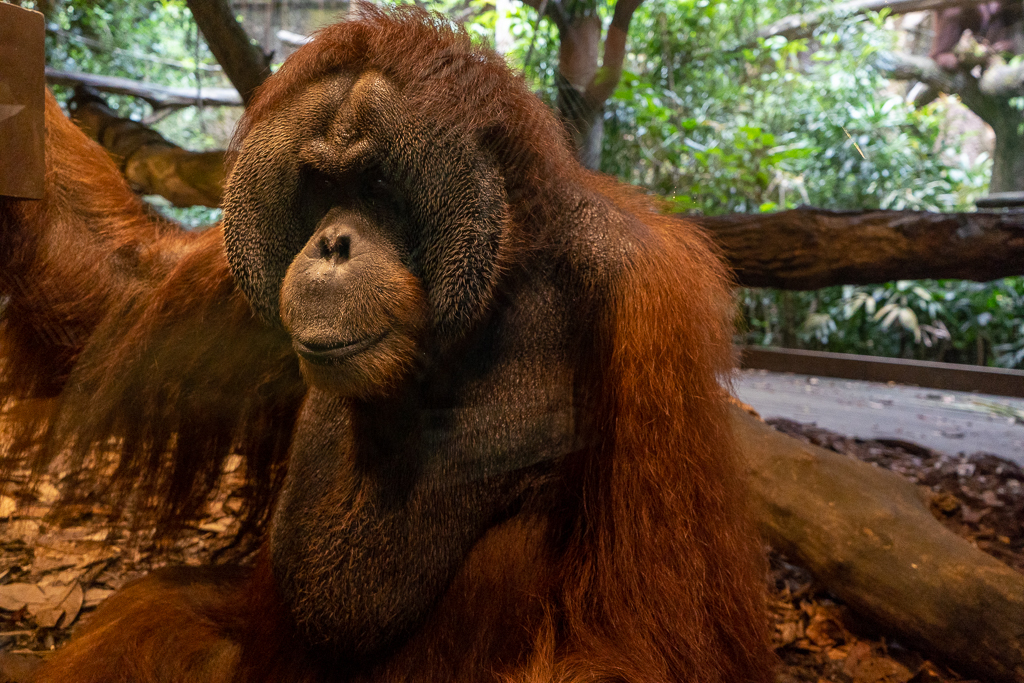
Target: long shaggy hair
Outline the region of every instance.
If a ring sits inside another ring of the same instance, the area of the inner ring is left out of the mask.
[[[378,72],[401,93],[410,112],[425,112],[438,135],[466,135],[493,157],[504,178],[513,259],[552,258],[581,292],[580,311],[591,338],[581,340],[576,392],[587,411],[579,426],[587,446],[558,465],[558,492],[546,509],[541,531],[506,526],[497,552],[472,555],[438,613],[413,639],[422,670],[402,670],[402,655],[379,678],[443,678],[455,665],[434,654],[451,648],[461,599],[478,611],[462,615],[478,635],[459,644],[459,679],[532,681],[768,682],[772,677],[760,547],[749,523],[721,379],[731,366],[729,281],[713,247],[697,227],[659,215],[649,200],[634,190],[580,169],[556,120],[494,52],[472,44],[466,32],[412,7],[383,11],[363,5],[354,19],[320,31],[259,90],[236,134],[236,148],[254,125],[309,85],[340,73]],[[201,509],[227,454],[237,450],[246,457],[251,525],[263,523],[277,490],[303,389],[286,336],[257,324],[227,271],[220,229],[193,236],[151,215],[132,195],[106,156],[62,118],[52,98],[48,102],[48,195],[41,203],[0,199],[0,286],[8,298],[0,333],[4,361],[0,399],[23,406],[30,397],[48,397],[45,409],[23,414],[21,436],[6,455],[8,466],[27,453],[38,469],[63,452],[79,470],[88,454],[105,453],[118,465],[109,484],[120,497],[141,496],[169,524]],[[586,206],[574,205],[572,188],[581,188],[628,219],[628,256],[608,253],[602,226]],[[542,614],[517,622],[511,582],[524,582],[543,604]],[[280,645],[263,650],[274,662],[240,664],[259,681],[300,655],[285,655]],[[528,650],[503,667],[483,655],[502,636]],[[536,559],[539,580],[496,576],[505,560],[521,565],[523,554]],[[262,624],[249,641],[265,644],[280,626]],[[324,680],[299,666],[286,680]],[[492,600],[468,597],[494,580]],[[225,589],[226,610],[240,598]]]

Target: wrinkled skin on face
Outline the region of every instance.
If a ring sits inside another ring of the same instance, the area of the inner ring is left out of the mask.
[[[464,335],[489,307],[501,250],[505,217],[503,190],[483,154],[457,135],[447,139],[428,134],[415,115],[403,107],[404,98],[381,75],[371,72],[355,78],[339,78],[313,86],[283,108],[279,115],[255,127],[244,142],[225,201],[227,248],[236,277],[258,312],[270,322],[283,325],[291,336],[305,376],[312,386],[353,397],[381,396],[414,370],[421,348],[438,353]]]

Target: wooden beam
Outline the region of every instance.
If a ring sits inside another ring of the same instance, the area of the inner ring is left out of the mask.
[[[807,290],[842,284],[871,284],[896,280],[957,278],[984,281],[1024,274],[1024,213],[995,212],[939,213],[912,211],[833,211],[805,208],[788,211],[689,218],[708,229],[734,270],[738,282],[744,286]]]
[[[879,382],[890,382],[953,391],[978,392],[997,395],[1024,398],[1024,371],[990,367],[815,351],[764,347],[746,346],[741,348],[741,367],[845,379]]]

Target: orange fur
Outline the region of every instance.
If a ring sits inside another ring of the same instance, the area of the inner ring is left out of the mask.
[[[39,472],[63,452],[71,469],[78,469],[88,454],[119,465],[113,479],[105,482],[99,465],[79,471],[79,486],[67,488],[68,497],[105,487],[120,504],[131,504],[167,529],[197,514],[216,481],[223,459],[236,449],[245,455],[255,495],[247,512],[250,532],[265,520],[288,444],[287,426],[293,419],[303,388],[286,341],[256,323],[243,297],[235,291],[223,252],[223,236],[219,228],[193,234],[157,216],[131,192],[104,151],[88,139],[61,113],[55,99],[47,95],[47,194],[41,201],[0,199],[0,288],[9,298],[0,323],[0,408],[31,398],[49,398],[48,407],[24,420],[9,450],[0,448],[6,468],[28,460]],[[117,453],[109,448],[111,436],[118,441]]]
[[[364,11],[358,20],[326,29],[261,89],[238,133],[238,138],[310,84],[339,72],[378,71],[402,93],[410,110],[428,112],[436,131],[466,131],[501,167],[509,200],[509,245],[503,278],[526,277],[548,263],[577,295],[581,335],[575,370],[581,445],[529,486],[510,518],[494,526],[475,544],[421,626],[387,656],[349,671],[317,656],[299,636],[264,553],[244,579],[234,574],[158,574],[142,580],[103,607],[85,633],[55,658],[40,680],[79,683],[106,681],[500,681],[519,683],[605,681],[715,683],[766,682],[773,678],[759,544],[748,522],[721,381],[731,364],[728,278],[707,238],[693,226],[660,216],[639,193],[579,169],[555,120],[493,53],[472,46],[467,35],[415,10]],[[36,207],[0,201],[0,261],[13,275],[2,282],[11,299],[5,324],[8,356],[40,363],[23,345],[72,320],[80,331],[55,372],[7,366],[8,393],[19,396],[60,391],[52,440],[77,435],[82,449],[111,435],[123,438],[117,482],[147,481],[152,492],[170,491],[169,512],[186,514],[204,499],[223,454],[237,446],[249,453],[249,477],[262,480],[252,499],[265,506],[273,495],[300,395],[286,340],[254,324],[227,276],[219,231],[190,236],[146,216],[103,159],[61,120],[51,122],[52,177],[76,172],[95,181],[89,191]],[[85,263],[40,247],[55,234],[78,240],[94,256]],[[123,276],[115,263],[127,244],[143,263]],[[112,204],[102,216],[90,212],[99,200]],[[88,307],[74,308],[82,292]]]

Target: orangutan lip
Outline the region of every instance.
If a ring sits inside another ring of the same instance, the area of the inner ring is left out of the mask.
[[[386,333],[380,335],[359,340],[326,345],[311,343],[305,343],[293,338],[293,347],[300,357],[311,363],[319,365],[330,365],[357,355],[380,342],[386,335]]]

